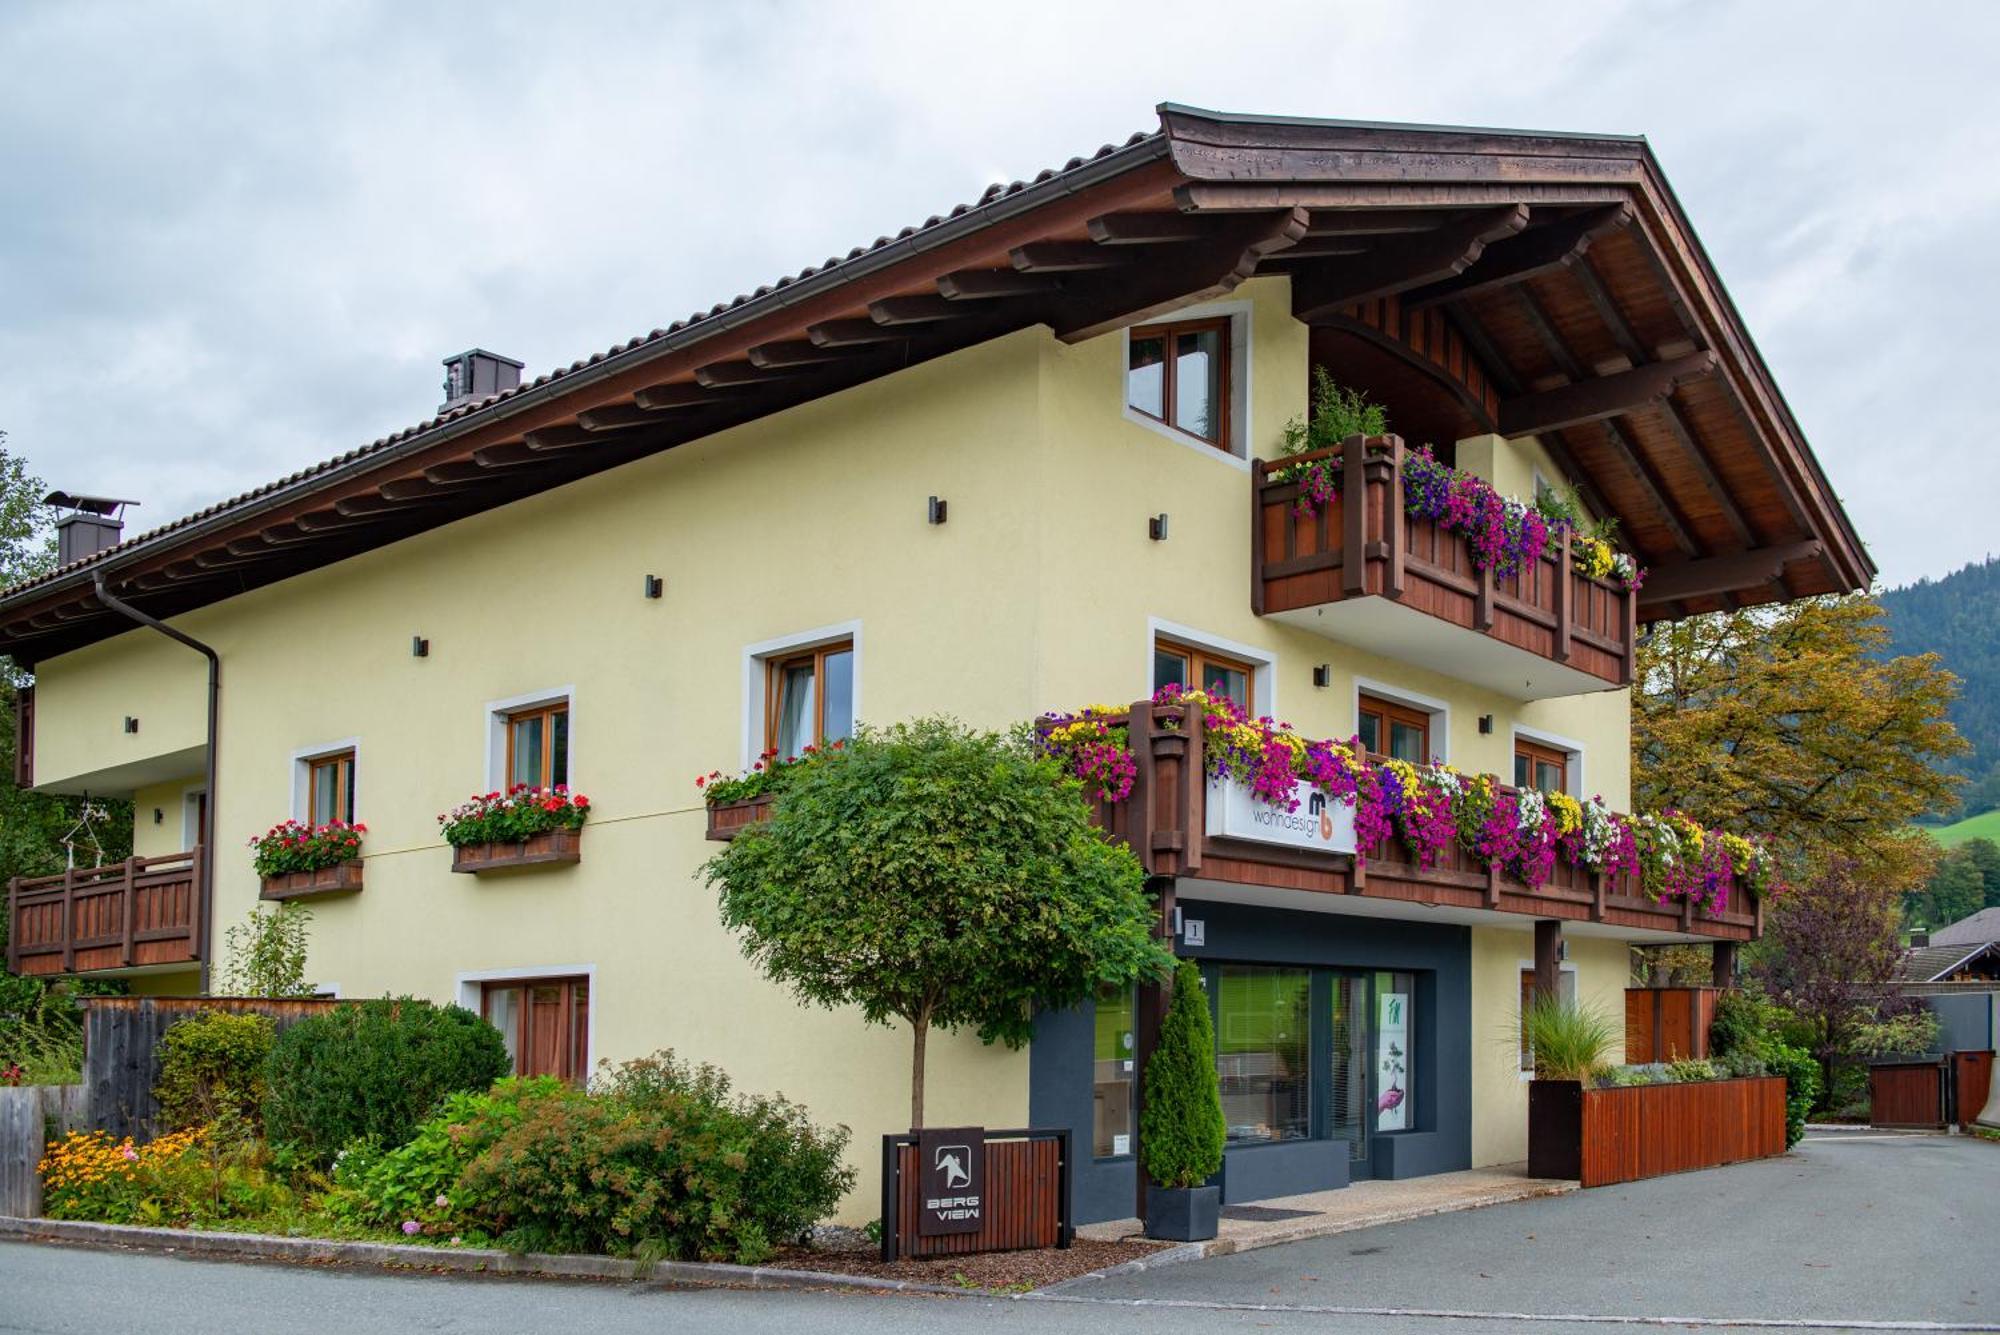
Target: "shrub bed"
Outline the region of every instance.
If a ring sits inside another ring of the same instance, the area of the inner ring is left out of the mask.
[[[265,1068],[276,1034],[271,1019],[257,1014],[210,1011],[177,1022],[168,1029],[159,1043],[160,1079],[155,1089],[161,1126],[172,1131],[202,1126],[230,1113],[253,1126],[260,1121],[266,1092]]]

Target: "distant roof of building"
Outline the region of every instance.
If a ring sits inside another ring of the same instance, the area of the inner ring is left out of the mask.
[[[1928,935],[1931,946],[1967,946],[2000,941],[2000,907],[1990,907],[1945,927],[1934,930]]]
[[[1897,970],[1897,982],[1914,983],[1933,982],[1948,978],[1966,965],[1991,952],[2000,955],[2000,946],[1993,942],[1983,942],[1970,945],[1932,945],[1906,950]]]

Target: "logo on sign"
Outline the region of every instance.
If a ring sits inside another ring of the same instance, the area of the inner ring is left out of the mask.
[[[929,1128],[918,1133],[918,1162],[921,1180],[918,1232],[921,1237],[976,1232],[983,1226],[985,1153],[983,1128]]]
[[[1332,799],[1315,787],[1303,791],[1298,809],[1290,810],[1255,799],[1246,786],[1232,778],[1216,778],[1209,781],[1206,806],[1206,832],[1212,836],[1286,845],[1296,848],[1329,853],[1354,853],[1354,805],[1349,801]]]

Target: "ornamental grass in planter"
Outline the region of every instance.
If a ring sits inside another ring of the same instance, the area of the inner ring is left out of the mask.
[[[1146,1232],[1149,1237],[1183,1241],[1201,1241],[1217,1236],[1221,1188],[1207,1183],[1222,1167],[1227,1128],[1220,1100],[1211,1017],[1197,965],[1184,959],[1176,970],[1171,1003],[1145,1071],[1145,1100],[1141,1116],[1141,1159],[1148,1178]]]
[[[516,784],[503,793],[498,791],[476,796],[438,818],[444,839],[453,849],[453,871],[472,873],[541,864],[566,864],[580,861],[580,835],[591,805],[587,796],[571,793],[564,784],[545,789]]]
[[[266,900],[284,900],[354,892],[361,890],[363,865],[358,854],[366,824],[335,821],[319,826],[288,819],[248,842],[254,853],[254,866],[261,882],[260,897]]]

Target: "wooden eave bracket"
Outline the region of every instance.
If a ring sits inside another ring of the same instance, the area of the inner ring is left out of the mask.
[[[1686,381],[1713,373],[1718,365],[1713,350],[1701,351],[1511,399],[1500,404],[1499,433],[1509,437],[1535,435],[1614,417],[1664,398]]]
[[[1492,243],[1477,262],[1460,275],[1403,293],[1402,300],[1405,310],[1413,310],[1442,301],[1460,299],[1570,267],[1584,255],[1596,238],[1629,225],[1634,213],[1629,202],[1587,209],[1569,218],[1538,226]]]
[[[1311,219],[1308,211],[1300,206],[1275,212],[1227,219],[1219,224],[1206,224],[1202,240],[1179,243],[1171,253],[1156,257],[1130,275],[1120,275],[1091,286],[1078,283],[1069,288],[1076,298],[1068,310],[1055,315],[1052,326],[1059,340],[1075,343],[1112,331],[1174,307],[1227,294],[1253,273],[1264,256],[1283,251],[1303,236]]]
[[[1292,278],[1293,316],[1305,324],[1337,314],[1355,303],[1453,279],[1477,263],[1490,244],[1519,233],[1527,224],[1530,209],[1523,203],[1482,210],[1431,232],[1396,236],[1350,260],[1299,269]]]
[[[1818,539],[1698,560],[1657,566],[1649,570],[1642,588],[1641,620],[1658,619],[1665,604],[1692,598],[1708,597],[1762,586],[1779,577],[1785,566],[1794,562],[1824,557],[1824,546]]]

